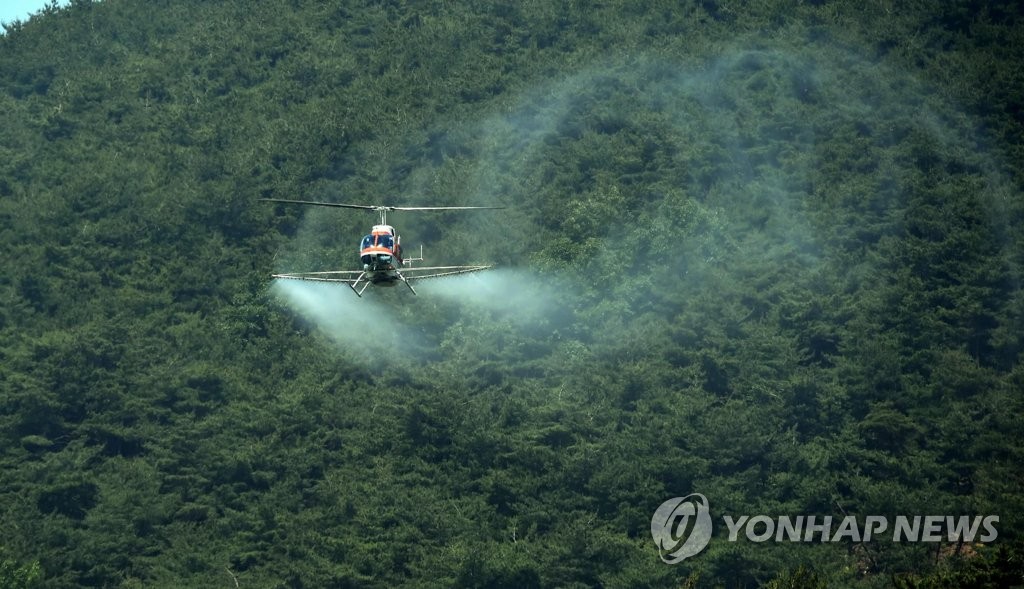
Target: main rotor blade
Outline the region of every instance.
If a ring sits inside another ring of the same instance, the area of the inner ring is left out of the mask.
[[[462,210],[485,209],[502,209],[507,208],[502,206],[459,206],[437,207],[408,207],[391,206],[385,207],[389,210],[406,211],[422,211],[445,210]]]
[[[446,210],[498,209],[503,209],[506,207],[498,206],[461,206],[439,207],[406,207],[382,205],[361,205],[298,200],[266,198],[261,198],[260,201],[307,205],[333,207],[371,210],[404,211],[423,211]]]
[[[285,199],[261,198],[260,201],[294,204],[321,206],[359,209],[376,210],[382,207],[366,205],[360,205],[322,202],[316,201],[293,200]]]

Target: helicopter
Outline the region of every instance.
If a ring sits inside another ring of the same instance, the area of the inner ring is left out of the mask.
[[[411,263],[423,261],[421,244],[419,257],[404,257],[399,235],[395,231],[394,227],[387,223],[387,212],[392,211],[425,211],[503,209],[504,207],[492,206],[411,207],[380,205],[365,205],[283,199],[262,198],[261,201],[312,206],[373,210],[379,214],[380,223],[372,226],[371,231],[360,240],[359,259],[363,270],[343,270],[273,274],[272,278],[335,283],[346,283],[360,298],[369,285],[391,287],[402,282],[415,296],[416,292],[410,281],[428,279],[482,271],[494,265],[481,265],[413,267]]]

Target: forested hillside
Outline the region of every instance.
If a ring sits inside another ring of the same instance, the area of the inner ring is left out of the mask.
[[[0,48],[0,587],[880,587],[1011,586],[1024,584],[1024,367],[1024,117],[1024,6],[1015,1],[600,2],[391,2],[76,0],[5,28]],[[651,535],[651,517],[662,501],[698,492],[708,496],[713,516],[1000,516],[993,542],[731,542],[721,525],[704,552],[674,566],[663,563]],[[433,264],[497,263],[496,270],[407,288],[371,289],[359,300],[348,288],[272,282],[271,272],[355,269],[358,240],[376,219],[359,211],[313,210],[261,202],[261,198],[425,206],[505,206],[504,211],[391,215],[388,220]]]

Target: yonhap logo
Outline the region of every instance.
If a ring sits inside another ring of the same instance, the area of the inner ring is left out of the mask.
[[[712,525],[708,500],[705,496],[699,493],[694,493],[684,497],[677,497],[666,501],[658,507],[651,520],[651,530],[653,538],[659,549],[659,556],[666,564],[676,564],[687,558],[696,555],[706,547],[712,535]]]
[[[887,516],[869,515],[863,516],[845,514],[842,518],[826,515],[769,516],[765,515],[721,515],[729,535],[722,539],[736,543],[742,531],[749,542],[866,542],[888,537],[893,543],[916,542],[944,542],[991,543],[998,538],[999,515],[957,515],[895,516],[893,526]],[[701,552],[708,544],[712,535],[712,521],[708,499],[699,492],[670,499],[658,506],[651,520],[651,531],[662,561],[668,564],[676,564]]]

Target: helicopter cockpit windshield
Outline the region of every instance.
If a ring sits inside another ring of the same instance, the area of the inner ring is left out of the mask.
[[[361,249],[364,249],[372,247],[381,247],[389,250],[393,250],[394,244],[394,240],[391,235],[381,234],[379,235],[367,235],[362,238],[361,245]]]

